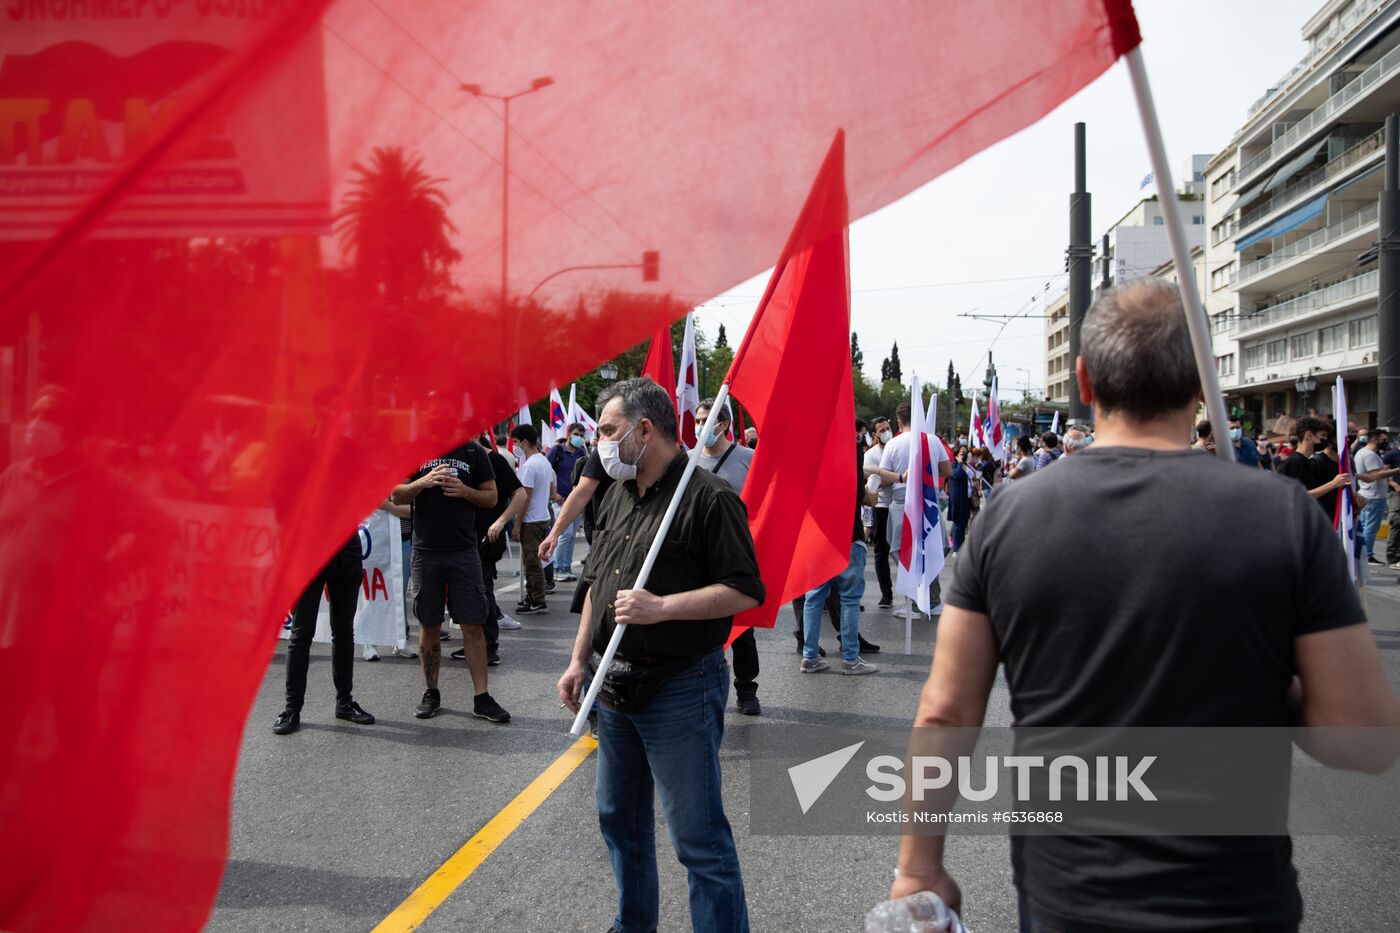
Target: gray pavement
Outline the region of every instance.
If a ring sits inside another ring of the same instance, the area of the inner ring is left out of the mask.
[[[522,630],[501,633],[502,666],[491,669],[491,692],[515,717],[510,725],[494,725],[470,716],[470,682],[463,662],[443,662],[443,715],[423,722],[411,715],[424,687],[416,659],[355,663],[356,698],[380,720],[364,729],[334,720],[328,648],[315,646],[301,732],[275,737],[269,729],[282,704],[285,650],[279,646],[250,715],[237,776],[229,863],[209,931],[370,930],[569,746],[568,720],[553,691],[578,621],[567,613],[569,585],[561,585],[546,615],[524,617]],[[870,658],[882,667],[874,676],[798,675],[791,609],[782,609],[776,629],[759,632],[761,719],[729,713],[723,751],[726,807],[737,836],[754,930],[842,931],[860,928],[866,909],[887,895],[897,848],[896,838],[755,836],[749,833],[749,749],[755,723],[827,724],[845,728],[908,727],[935,643],[932,623],[915,622],[914,655],[903,656],[903,622],[874,606],[879,594],[869,572],[862,634],[885,649]],[[594,761],[592,756],[427,919],[423,931],[606,931],[613,912],[613,884],[593,805]],[[1294,840],[1309,929],[1371,931],[1400,929],[1400,839],[1309,837]],[[1004,837],[952,837],[948,863],[964,890],[967,921],[977,933],[1015,930],[1015,900]],[[1400,689],[1400,589],[1387,571],[1367,592],[1372,622],[1391,683]],[[662,833],[659,842],[662,930],[689,929],[685,877]],[[1005,685],[999,680],[989,708],[988,723],[1010,724]],[[516,579],[502,562],[501,604],[514,606]],[[835,636],[826,626],[822,644],[835,656]]]

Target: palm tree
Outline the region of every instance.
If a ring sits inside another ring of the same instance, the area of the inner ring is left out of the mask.
[[[336,233],[360,280],[378,291],[389,303],[421,298],[450,289],[446,268],[462,258],[448,237],[458,232],[445,213],[448,199],[440,186],[446,179],[429,177],[422,169],[422,156],[406,157],[401,147],[375,147],[368,167],[356,161],[352,167],[357,176],[334,219]]]

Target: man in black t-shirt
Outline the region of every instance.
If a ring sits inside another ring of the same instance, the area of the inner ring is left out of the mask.
[[[408,481],[394,488],[391,498],[396,503],[412,502],[413,548],[409,598],[420,627],[420,658],[427,688],[414,716],[429,719],[442,708],[438,680],[441,656],[440,634],[446,606],[463,632],[464,650],[475,692],[473,715],[496,722],[509,722],[510,716],[488,693],[485,626],[489,609],[480,559],[477,512],[496,507],[498,498],[494,472],[483,448],[469,441],[420,467]],[[449,436],[456,425],[450,405],[435,399],[428,416],[429,430],[436,436]]]
[[[1294,451],[1282,463],[1278,472],[1302,484],[1312,498],[1320,503],[1326,515],[1332,517],[1336,491],[1351,482],[1351,474],[1342,473],[1319,460],[1324,449],[1336,445],[1334,426],[1329,422],[1313,416],[1305,416],[1297,420],[1296,427],[1299,439]]]
[[[931,669],[916,718],[916,740],[948,740],[947,727],[980,727],[1001,660],[1017,727],[1286,727],[1294,723],[1293,684],[1300,692],[1302,726],[1400,726],[1400,702],[1391,691],[1332,526],[1298,485],[1184,447],[1202,393],[1177,287],[1150,277],[1106,291],[1085,316],[1076,376],[1081,397],[1097,411],[1097,442],[1055,469],[1000,493],[982,513],[956,563]],[[1012,862],[1024,929],[1119,931],[1296,930],[1303,909],[1287,836],[1094,836],[1012,835]],[[905,835],[892,897],[930,889],[959,910],[962,895],[943,863],[943,836]],[[1386,746],[1365,762],[1352,750],[1307,748],[1310,755],[1333,767],[1385,769],[1400,751]],[[1257,580],[1272,581],[1245,601],[1237,596]],[[1282,761],[1290,760],[1286,734],[1280,728]],[[1024,559],[1027,540],[1037,541],[1034,559]],[[1064,595],[1063,580],[1077,579],[1072,595]]]

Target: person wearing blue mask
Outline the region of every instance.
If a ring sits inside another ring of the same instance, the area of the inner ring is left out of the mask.
[[[742,495],[744,483],[755,454],[749,447],[731,442],[728,436],[732,422],[731,410],[726,406],[717,416],[713,431],[698,440],[702,447],[697,467],[711,472],[727,482],[736,494]],[[758,654],[753,629],[749,628],[732,643],[733,671],[736,702],[740,712],[746,715],[761,715],[761,707],[757,698]],[[713,398],[707,398],[698,404],[695,415],[697,426],[703,426],[716,402]]]
[[[583,424],[573,423],[568,426],[566,437],[549,452],[547,458],[555,473],[555,491],[552,502],[562,506],[572,490],[575,464],[588,457]],[[553,559],[553,579],[558,582],[571,582],[577,580],[572,572],[574,541],[581,522],[576,518],[560,531]]]
[[[1259,460],[1256,446],[1253,442],[1247,443],[1243,442],[1242,423],[1237,419],[1232,419],[1229,423],[1229,436],[1234,449],[1236,462],[1255,469],[1259,468]]]

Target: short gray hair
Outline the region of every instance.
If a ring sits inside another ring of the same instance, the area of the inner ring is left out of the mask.
[[[672,394],[648,377],[644,376],[618,382],[604,390],[597,398],[599,415],[612,399],[620,399],[624,416],[631,422],[636,423],[645,418],[651,421],[655,429],[666,439],[678,440],[678,429],[675,402]]]
[[[1088,437],[1082,430],[1075,428],[1071,428],[1063,437],[1063,443],[1067,453],[1071,453],[1081,451],[1089,445]]]
[[[1096,406],[1106,411],[1119,411],[1140,420],[1150,420],[1188,405],[1200,391],[1200,382],[1178,287],[1161,279],[1148,277],[1129,282],[1106,291],[1090,308],[1081,327],[1081,355],[1086,367]]]

